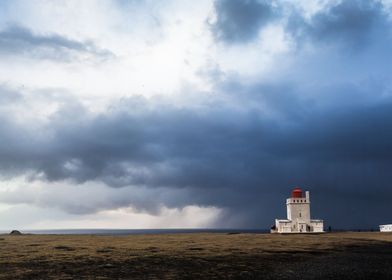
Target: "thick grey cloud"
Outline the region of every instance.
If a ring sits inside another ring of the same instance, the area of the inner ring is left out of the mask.
[[[230,43],[242,43],[247,42],[256,37],[261,27],[266,24],[275,16],[274,9],[270,2],[266,1],[252,0],[244,0],[246,1],[236,0],[232,1],[228,0],[219,0],[214,3],[216,14],[216,22],[211,25],[211,29],[216,39],[219,40]]]
[[[251,41],[256,38],[261,28],[267,24],[275,22],[279,24],[285,23],[285,31],[292,36],[300,46],[306,41],[317,44],[341,45],[350,49],[361,49],[374,41],[378,41],[381,38],[389,40],[390,34],[390,20],[386,11],[381,2],[373,0],[369,1],[364,0],[342,1],[329,4],[324,8],[307,18],[302,13],[292,7],[287,9],[287,3],[278,2],[264,2],[255,0],[247,1],[231,1],[220,0],[215,1],[216,21],[211,27],[214,37],[219,41],[223,41],[227,43],[245,43]]]
[[[388,17],[382,5],[379,1],[372,1],[355,0],[351,1],[341,1],[340,3],[331,5],[327,8],[321,10],[312,16],[310,19],[306,20],[300,15],[293,15],[288,23],[288,31],[296,35],[298,40],[303,40],[310,39],[315,42],[322,43],[337,44],[343,44],[351,48],[360,49],[372,42],[372,40],[380,40],[380,33],[387,38],[390,33],[390,25]]]
[[[292,186],[297,184],[307,187],[312,191],[316,214],[326,219],[328,224],[340,227],[373,226],[388,218],[387,206],[392,197],[389,183],[392,179],[389,167],[392,161],[392,134],[388,129],[392,124],[392,102],[390,98],[369,103],[369,94],[356,87],[343,87],[339,93],[342,97],[348,89],[359,101],[350,105],[350,100],[342,98],[343,106],[325,106],[323,100],[307,100],[295,98],[296,102],[292,103],[286,96],[298,94],[293,86],[279,87],[262,84],[247,88],[237,88],[237,95],[248,94],[246,99],[252,99],[260,104],[266,103],[272,111],[266,114],[263,110],[251,110],[239,111],[223,104],[218,108],[208,104],[202,109],[180,108],[155,101],[149,101],[137,97],[123,100],[106,113],[94,116],[77,104],[68,103],[52,117],[50,124],[41,126],[39,133],[13,121],[9,116],[1,115],[1,136],[3,140],[0,149],[2,174],[21,174],[30,171],[51,181],[72,180],[76,183],[91,181],[101,181],[112,187],[143,186],[152,189],[160,188],[186,190],[189,195],[164,200],[165,205],[178,207],[191,204],[212,205],[229,209],[227,221],[241,214],[241,226],[267,227],[277,215],[284,216],[284,200]],[[347,225],[338,215],[350,211],[350,220]],[[133,202],[130,198],[119,201],[118,206]],[[367,211],[365,221],[358,207]],[[90,206],[88,211],[94,211],[94,206]],[[70,212],[79,212],[72,208]]]
[[[7,55],[23,55],[43,59],[48,59],[62,61],[67,61],[78,58],[76,57],[82,54],[106,59],[114,55],[107,50],[101,49],[91,42],[82,42],[66,38],[57,34],[36,34],[26,27],[16,25],[12,25],[0,31],[0,54]]]

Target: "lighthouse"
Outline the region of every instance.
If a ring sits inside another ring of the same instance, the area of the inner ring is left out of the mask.
[[[323,220],[317,219],[311,219],[310,210],[310,195],[309,191],[305,191],[305,196],[303,192],[298,186],[291,191],[291,197],[286,199],[287,215],[287,219],[276,219],[275,224],[271,229],[271,233],[317,233],[324,232],[323,227]]]

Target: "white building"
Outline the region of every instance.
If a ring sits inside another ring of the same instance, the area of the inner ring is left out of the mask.
[[[387,224],[386,225],[382,225],[378,226],[380,227],[380,232],[392,232],[392,224]]]
[[[275,224],[271,229],[271,233],[307,233],[324,232],[323,227],[323,220],[315,219],[311,219],[310,212],[310,200],[309,191],[307,191],[304,197],[301,189],[297,187],[292,192],[291,197],[286,199],[287,213],[287,219],[276,219]]]

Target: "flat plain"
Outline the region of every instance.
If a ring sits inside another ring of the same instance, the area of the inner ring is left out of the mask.
[[[81,235],[0,235],[0,279],[392,279],[392,234],[375,232],[342,232],[315,235],[243,234],[217,233],[153,234],[118,236]]]

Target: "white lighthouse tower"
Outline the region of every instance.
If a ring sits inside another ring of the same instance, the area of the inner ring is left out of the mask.
[[[291,197],[286,199],[287,213],[287,219],[276,219],[275,224],[271,229],[271,233],[306,233],[323,232],[323,220],[315,219],[311,219],[310,210],[310,196],[309,191],[306,191],[304,196],[302,191],[298,186],[292,190]]]

